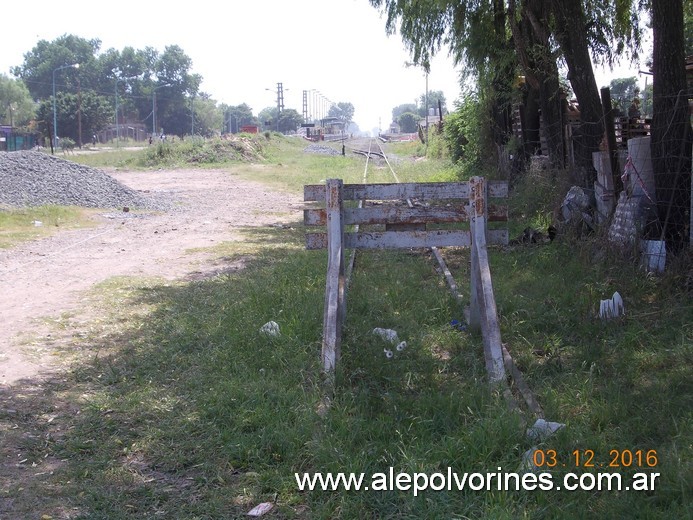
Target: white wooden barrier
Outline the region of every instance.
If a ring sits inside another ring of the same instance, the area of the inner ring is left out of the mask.
[[[459,246],[471,248],[471,266],[470,326],[482,330],[486,365],[491,383],[506,380],[500,333],[488,259],[487,244],[508,244],[508,229],[487,229],[487,221],[507,221],[507,207],[488,204],[488,198],[507,198],[508,189],[506,181],[487,181],[480,177],[475,177],[466,182],[433,183],[361,184],[345,185],[340,179],[328,179],[325,185],[304,185],[304,200],[308,202],[324,202],[324,208],[304,209],[304,223],[308,226],[326,226],[326,231],[306,233],[306,249],[328,249],[328,261],[325,300],[322,350],[322,365],[325,373],[332,374],[340,357],[341,341],[341,328],[346,316],[344,249],[385,249]],[[382,204],[360,207],[344,207],[344,201],[368,200],[373,201],[403,201],[409,199],[417,200],[419,204],[412,207]],[[385,231],[371,231],[345,232],[345,225],[385,224]],[[470,229],[428,229],[428,225],[447,223],[458,223],[470,221]]]

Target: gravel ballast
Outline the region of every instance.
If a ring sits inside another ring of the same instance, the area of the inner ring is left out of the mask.
[[[122,184],[101,170],[79,164],[37,151],[18,151],[16,152],[0,152],[0,204],[16,206],[64,205],[99,208],[125,208],[159,210],[166,209],[165,205],[141,194]]]

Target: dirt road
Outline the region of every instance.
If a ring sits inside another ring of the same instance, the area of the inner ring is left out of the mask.
[[[194,273],[200,276],[220,269],[211,253],[188,251],[197,248],[206,248],[223,241],[239,240],[239,227],[295,221],[299,216],[295,205],[300,202],[297,196],[273,191],[260,184],[241,180],[222,170],[162,170],[147,172],[108,172],[115,178],[131,188],[174,199],[177,203],[175,209],[162,214],[114,211],[105,211],[97,216],[98,226],[86,229],[63,231],[49,238],[23,244],[10,250],[0,251],[0,388],[49,374],[54,368],[49,337],[42,322],[47,317],[55,317],[78,308],[84,293],[94,285],[114,276],[153,276],[175,279]],[[44,342],[34,340],[42,334],[46,334]],[[34,338],[28,346],[26,338]]]

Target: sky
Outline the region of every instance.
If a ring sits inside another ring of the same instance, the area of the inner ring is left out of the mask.
[[[69,6],[56,7],[55,1],[37,0],[32,3],[32,17],[21,17],[21,23],[4,23],[0,53],[0,73],[8,74],[11,67],[22,64],[26,54],[42,39],[50,41],[65,34],[102,40],[101,50],[153,47],[161,51],[168,45],[179,45],[192,61],[192,71],[204,77],[200,88],[218,102],[230,105],[248,104],[256,115],[264,108],[277,105],[277,83],[282,82],[284,91],[284,107],[303,112],[302,91],[308,91],[309,108],[331,102],[351,102],[355,109],[354,120],[364,132],[388,127],[392,117],[392,109],[400,104],[415,103],[426,90],[426,77],[421,68],[406,65],[411,59],[399,35],[386,35],[384,16],[366,0],[202,0],[184,3],[162,0],[124,0],[108,3],[73,0]],[[454,66],[445,49],[432,60],[427,89],[443,92],[450,110],[461,94],[459,83],[460,68]],[[607,71],[597,71],[598,87],[607,85],[611,74]],[[614,73],[613,77],[637,76],[637,66]]]

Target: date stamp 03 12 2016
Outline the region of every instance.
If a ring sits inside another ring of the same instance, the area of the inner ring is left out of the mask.
[[[648,450],[612,449],[605,458],[597,457],[595,451],[590,449],[575,449],[566,456],[560,456],[556,450],[550,449],[536,449],[533,454],[533,463],[538,468],[557,468],[561,467],[580,468],[612,468],[616,470],[627,468],[656,468],[659,462],[656,450],[652,449]]]

